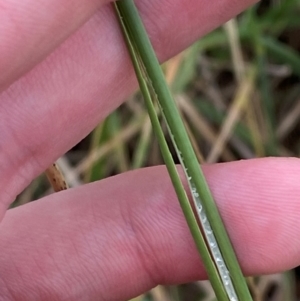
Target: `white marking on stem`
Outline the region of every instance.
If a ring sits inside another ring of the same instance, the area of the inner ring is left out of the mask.
[[[189,186],[197,213],[200,221],[207,241],[212,255],[214,259],[216,266],[218,270],[225,289],[230,301],[238,301],[238,298],[236,294],[235,289],[231,280],[229,271],[226,265],[223,257],[219,248],[217,241],[213,232],[205,211],[203,207],[202,202],[195,186],[190,175],[188,174],[188,170],[185,166],[182,158],[179,152],[177,152],[181,164],[184,168],[185,174],[188,181]]]
[[[195,186],[192,178],[189,174],[188,170],[184,163],[184,160],[181,154],[182,154],[175,140],[175,138],[170,128],[162,107],[156,92],[152,84],[152,82],[147,80],[148,84],[153,96],[156,98],[160,107],[163,116],[166,122],[167,128],[181,164],[185,173],[189,186],[192,196],[193,201],[205,236],[209,246],[208,246],[210,250],[214,260],[225,290],[230,301],[238,301],[238,296],[237,298],[236,292],[230,277],[230,274],[220,250],[216,239],[206,215],[206,213],[203,207],[201,199],[197,190]]]

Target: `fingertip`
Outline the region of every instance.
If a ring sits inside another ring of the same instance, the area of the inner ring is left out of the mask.
[[[300,187],[297,180],[300,175],[300,160],[296,158],[260,158],[262,159],[245,160],[204,167],[206,176],[221,212],[227,229],[240,259],[243,263],[244,270],[251,274],[276,272],[294,267],[300,259],[299,253],[300,243],[297,239],[297,223],[298,218],[296,212],[300,210]]]

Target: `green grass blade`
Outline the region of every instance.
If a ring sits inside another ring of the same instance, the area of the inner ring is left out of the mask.
[[[221,280],[211,257],[211,255],[202,236],[196,219],[177,170],[163,133],[163,132],[152,101],[151,93],[147,84],[144,78],[143,67],[132,45],[125,27],[120,16],[121,25],[126,39],[127,45],[137,76],[141,91],[143,94],[151,122],[159,143],[163,157],[180,203],[182,209],[187,220],[188,225],[195,241],[197,247],[201,254],[211,280],[212,284],[216,290],[216,294],[220,300],[228,300],[228,299],[222,286]],[[117,11],[119,13],[118,8]]]
[[[164,76],[152,47],[134,4],[132,0],[124,0],[117,3],[132,41],[133,41],[145,68],[145,72],[147,77],[147,85],[158,100],[163,114],[166,120],[171,136],[174,145],[186,175],[192,196],[209,248],[219,272],[225,290],[228,296],[229,300],[252,300],[229,239],[216,206],[202,172],[180,116],[165,81]]]
[[[295,51],[288,46],[287,46],[280,42],[265,36],[262,36],[259,41],[269,52],[270,53],[280,61],[286,64],[292,69],[294,73],[300,76],[300,55]]]

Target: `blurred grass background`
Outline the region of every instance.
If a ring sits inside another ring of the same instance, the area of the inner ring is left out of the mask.
[[[167,80],[181,111],[192,140],[198,151],[198,156],[202,162],[212,163],[267,156],[300,156],[300,121],[300,0],[263,0],[258,4],[203,38],[192,46],[163,65]],[[129,170],[163,163],[161,155],[150,125],[140,94],[137,92],[117,110],[109,116],[88,136],[57,162],[71,187],[94,181]],[[300,300],[300,283],[297,278],[297,270],[288,273],[259,277],[249,278],[248,282],[255,301],[271,301]],[[159,286],[148,293],[135,299],[137,301],[173,301],[186,300],[213,301],[215,297],[208,282],[198,282],[174,287]],[[13,206],[21,205],[49,193],[51,189],[44,175],[38,178],[18,197]]]

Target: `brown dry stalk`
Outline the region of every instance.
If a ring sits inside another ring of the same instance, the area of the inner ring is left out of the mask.
[[[57,164],[58,163],[53,163],[45,172],[46,175],[54,191],[57,192],[62,190],[66,190],[68,187],[68,186]]]

